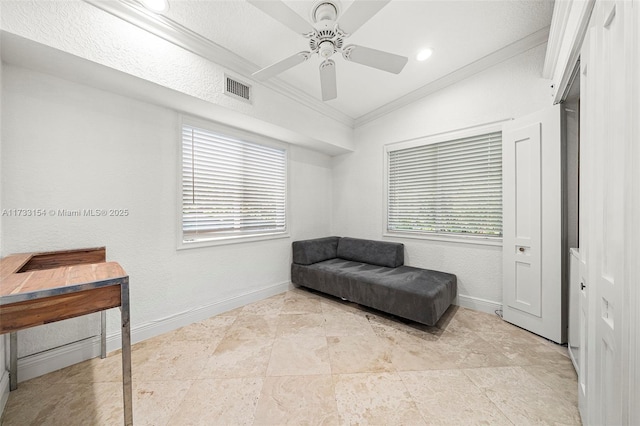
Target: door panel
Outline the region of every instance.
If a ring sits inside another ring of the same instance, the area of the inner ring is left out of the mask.
[[[633,116],[633,99],[629,94],[632,78],[630,58],[637,54],[632,43],[632,3],[624,1],[602,1],[595,4],[588,32],[581,51],[581,65],[583,69],[581,119],[582,127],[581,162],[582,166],[580,211],[585,219],[580,228],[581,256],[584,265],[581,269],[581,278],[586,286],[582,300],[585,320],[585,370],[580,370],[578,391],[580,411],[584,424],[629,424],[629,405],[628,407],[629,369],[625,359],[628,353],[629,313],[625,311],[629,285],[627,272],[631,266],[625,263],[625,245],[632,241],[628,239],[628,224],[638,220],[628,215],[630,196],[624,196],[629,187],[626,183],[629,172],[633,141],[631,128],[637,117]]]
[[[555,106],[534,114],[514,120],[503,126],[503,315],[505,320],[560,343],[565,339],[562,326],[561,225],[561,181],[560,106]]]

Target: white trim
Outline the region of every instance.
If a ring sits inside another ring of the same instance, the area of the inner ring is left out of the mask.
[[[595,0],[564,0],[555,2],[551,28],[542,76],[553,80],[553,102],[558,103],[563,100],[569,87],[574,69],[580,56],[581,49],[591,15],[595,4]]]
[[[562,40],[567,27],[567,23],[570,15],[571,3],[570,1],[555,1],[547,48],[542,75],[545,79],[552,79],[556,69],[558,59],[562,45]]]
[[[455,130],[421,137],[407,140],[389,143],[384,145],[385,151],[386,153],[399,150],[448,141],[490,133],[498,132],[502,131],[502,123],[512,120],[510,119],[503,120],[477,125]]]
[[[525,37],[474,62],[456,70],[411,92],[388,103],[370,112],[359,117],[355,120],[354,127],[357,128],[365,124],[404,107],[448,86],[452,85],[492,67],[522,53],[545,43],[549,34],[549,26],[542,29]]]
[[[182,312],[132,327],[131,334],[132,343],[139,342],[231,310],[284,292],[292,288],[291,282],[283,282],[243,293]],[[18,359],[18,378],[20,382],[96,357],[100,356],[100,339],[98,335],[90,338]],[[121,348],[121,337],[120,332],[107,336],[107,351],[110,352]],[[0,382],[0,392],[7,377],[7,395],[8,393],[8,373],[7,371]],[[4,395],[0,397],[0,405]]]
[[[180,224],[178,245],[176,250],[185,250],[206,247],[254,242],[290,238],[290,234],[288,230],[281,233],[270,233],[262,235],[255,234],[253,235],[238,235],[223,237],[215,237],[208,239],[200,239],[193,241],[184,241],[182,231],[182,217],[180,217]],[[288,223],[286,228],[289,228]]]
[[[382,237],[398,239],[414,239],[438,241],[444,242],[491,246],[495,246],[502,247],[502,237],[485,237],[469,235],[447,235],[445,234],[412,233],[393,232],[385,231]]]
[[[250,75],[261,67],[166,17],[149,11],[139,4],[131,0],[112,1],[84,0],[89,4],[155,35],[169,42],[230,70],[248,80],[255,81]],[[317,112],[352,128],[354,124],[353,118],[347,115],[301,90],[276,77],[259,83]]]
[[[222,134],[239,139],[247,139],[251,142],[282,149],[287,149],[291,146],[287,143],[270,137],[253,132],[241,129],[218,122],[199,118],[185,114],[180,114],[180,125],[178,131],[180,135],[185,124]],[[180,155],[181,153],[181,146],[180,148]]]
[[[456,305],[466,308],[495,315],[496,310],[501,310],[503,306],[502,303],[485,299],[475,297],[466,295],[459,294],[455,302]]]
[[[4,409],[8,400],[10,389],[10,382],[8,369],[7,371],[4,366],[0,366],[2,370],[2,375],[0,378],[0,418],[4,410]]]
[[[100,356],[100,336],[94,336],[41,352],[23,357],[18,359],[18,380],[21,382],[46,374],[86,360]]]

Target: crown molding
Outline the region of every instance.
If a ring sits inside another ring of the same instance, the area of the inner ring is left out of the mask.
[[[108,1],[98,0],[83,0],[93,6],[134,25],[186,50],[213,62],[239,75],[245,79],[261,85],[289,98],[317,112],[352,128],[354,127],[354,119],[297,88],[285,82],[279,78],[272,78],[267,81],[259,82],[252,78],[251,74],[259,69],[257,65],[178,23],[164,16],[149,11],[133,0]]]
[[[556,68],[558,59],[562,45],[562,41],[566,30],[570,13],[571,5],[571,1],[556,1],[554,7],[546,55],[542,74],[544,78],[552,79]]]
[[[549,34],[549,27],[547,26],[478,60],[475,61],[394,100],[372,111],[357,118],[354,127],[356,128],[381,117],[428,96],[435,92],[472,76],[522,53],[547,42]]]

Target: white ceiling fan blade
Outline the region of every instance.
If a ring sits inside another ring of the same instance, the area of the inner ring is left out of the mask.
[[[311,24],[304,19],[281,1],[277,0],[247,0],[248,2],[291,29],[296,32],[304,35],[315,31]]]
[[[407,57],[402,56],[378,50],[357,45],[350,45],[343,48],[343,56],[346,60],[358,63],[364,65],[396,74],[400,73],[408,61]]]
[[[326,101],[334,99],[337,97],[337,91],[336,76],[335,63],[332,59],[328,59],[320,64],[320,75],[322,98],[323,101]]]
[[[390,0],[377,0],[373,1],[369,0],[355,0],[352,4],[341,16],[338,21],[338,27],[345,33],[349,35],[353,34],[358,29],[366,22],[370,19],[380,10],[389,3]]]
[[[269,66],[262,69],[252,74],[253,77],[260,81],[263,81],[283,72],[307,60],[310,56],[310,52],[299,52],[287,58]]]

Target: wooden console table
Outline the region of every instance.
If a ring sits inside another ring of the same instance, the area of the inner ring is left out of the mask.
[[[129,277],[117,262],[106,262],[106,248],[96,248],[51,252],[16,254],[0,259],[0,334],[10,333],[10,390],[17,389],[17,331],[31,327],[101,311],[101,358],[106,357],[106,340],[105,336],[106,320],[105,310],[116,307],[121,308],[124,418],[124,423],[128,426],[133,424],[132,407],[131,356],[129,294]]]

